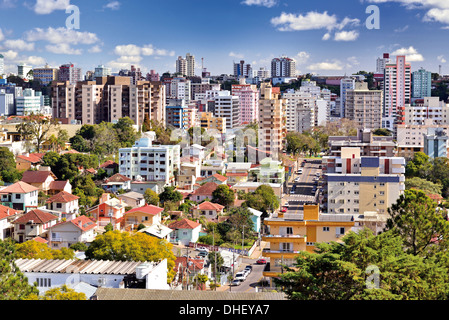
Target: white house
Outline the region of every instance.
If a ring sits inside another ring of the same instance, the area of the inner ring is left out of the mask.
[[[67,248],[74,244],[79,242],[84,243],[90,243],[95,239],[96,233],[97,224],[85,216],[80,216],[80,217],[67,221],[59,223],[49,228],[49,245],[54,249],[59,249],[63,247]]]
[[[13,224],[11,224],[11,221],[15,219],[17,217],[18,213],[17,211],[5,206],[0,205],[0,240],[4,240],[7,238],[11,237],[13,232]]]
[[[18,218],[13,222],[14,226],[14,239],[20,243],[27,241],[39,236],[43,238],[47,238],[47,233],[49,228],[59,222],[59,217],[47,212],[37,209],[35,209],[24,214]]]
[[[63,191],[46,200],[46,206],[48,210],[52,210],[54,211],[61,212],[61,218],[65,218],[67,220],[71,220],[75,218],[79,213],[79,207],[78,200],[79,202],[79,197],[67,192]]]
[[[197,242],[199,237],[202,226],[201,224],[187,219],[182,220],[171,223],[168,227],[175,231],[171,235],[171,242],[176,242],[187,246],[191,242]]]
[[[136,282],[140,283],[139,287],[147,289],[169,289],[167,282],[167,259],[157,263],[155,262],[104,261],[92,260],[49,260],[19,259],[14,261],[19,269],[27,278],[30,285],[37,281],[39,293],[44,294],[48,289],[57,288],[65,285],[77,289],[82,282],[95,287],[112,288],[128,288],[131,283]]]
[[[15,183],[0,190],[1,200],[1,204],[12,208],[19,211],[26,211],[30,208],[37,208],[38,204],[38,188],[31,185],[22,181],[20,181]]]

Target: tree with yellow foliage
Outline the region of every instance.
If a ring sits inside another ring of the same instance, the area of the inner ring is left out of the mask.
[[[47,244],[42,243],[32,240],[19,244],[16,244],[16,257],[19,259],[32,259],[67,260],[74,259],[75,255],[73,250],[67,248],[63,248],[59,250],[49,248]]]

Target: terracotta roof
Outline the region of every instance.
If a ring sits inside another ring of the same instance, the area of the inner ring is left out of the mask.
[[[248,175],[248,174],[244,172],[242,173],[233,173],[229,172],[229,174],[227,171],[226,176],[229,177],[247,177]]]
[[[171,223],[168,227],[174,230],[177,229],[194,229],[201,225],[202,224],[186,219],[185,219]]]
[[[218,180],[222,182],[226,181],[227,179],[226,177],[220,174],[217,173],[212,176],[214,177]]]
[[[15,215],[19,213],[15,210],[11,208],[1,205],[0,206],[0,220],[4,219],[8,217],[14,216]]]
[[[118,173],[107,179],[106,180],[107,183],[112,182],[123,182],[130,181],[131,179],[124,176]]]
[[[81,153],[73,149],[72,150],[66,151],[62,151],[61,150],[60,155],[67,154],[77,154]]]
[[[196,181],[201,181],[207,179],[204,177],[200,177],[196,178]]]
[[[47,244],[48,242],[46,239],[42,239],[44,238],[38,236],[38,237],[33,238],[32,240],[37,242]]]
[[[197,209],[202,210],[215,210],[220,211],[224,209],[225,207],[219,204],[210,202],[209,201],[205,201],[197,206]]]
[[[199,271],[203,269],[204,265],[204,260],[188,258],[188,261],[186,257],[177,257],[175,261],[175,265],[174,270],[177,272],[180,265],[183,269],[187,267],[187,260],[189,263],[189,271]]]
[[[79,197],[65,191],[61,191],[61,192],[53,196],[46,200],[46,203],[51,203],[55,202],[62,203],[66,203],[74,201],[79,199]]]
[[[163,211],[165,209],[152,205],[145,205],[145,206],[137,208],[132,209],[126,212],[125,214],[127,214],[137,212],[148,213],[146,214],[156,215]]]
[[[27,183],[22,181],[19,181],[9,186],[4,189],[0,190],[0,193],[4,194],[9,193],[28,193],[39,190],[35,187]]]
[[[67,184],[70,184],[68,180],[66,181],[52,181],[50,184],[50,190],[63,190]]]
[[[65,224],[72,224],[74,225],[83,231],[87,231],[96,227],[97,225],[96,223],[86,216],[82,215],[78,217],[69,221],[62,222],[55,225],[53,227]]]
[[[33,183],[41,183],[45,182],[48,178],[49,177],[53,177],[54,180],[57,177],[50,171],[25,171],[21,180],[22,181],[30,184]]]
[[[91,168],[84,170],[92,174],[96,174],[97,172],[95,169]]]
[[[44,155],[44,153],[31,153],[27,156],[28,155],[20,155],[16,156],[16,160],[19,159],[27,161],[33,163],[39,163],[42,159]]]
[[[98,167],[101,168],[114,168],[118,167],[118,164],[115,162],[111,160],[109,160],[105,162]]]
[[[50,213],[42,211],[38,209],[36,209],[26,213],[14,221],[15,224],[24,224],[30,221],[33,221],[42,224],[46,223],[50,221],[58,219],[58,217]]]
[[[197,189],[192,193],[195,195],[211,195],[215,190],[218,186],[218,184],[214,182],[207,182],[207,183],[203,185]]]

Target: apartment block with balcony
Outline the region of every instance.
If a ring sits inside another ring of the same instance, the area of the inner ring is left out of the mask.
[[[201,112],[200,117],[200,127],[212,132],[213,131],[217,131],[222,134],[226,134],[226,118],[220,117],[215,117],[212,112]]]
[[[307,251],[313,253],[317,243],[329,243],[335,241],[340,242],[342,237],[351,231],[354,226],[353,216],[349,215],[323,214],[319,212],[319,205],[305,205],[303,214],[292,214],[280,213],[264,220],[264,224],[268,227],[270,233],[263,235],[262,240],[269,243],[269,248],[263,251],[263,257],[268,258],[269,262],[266,266],[262,276],[272,279],[279,276],[284,270],[282,265],[290,266],[294,266],[296,256],[301,252]]]
[[[180,145],[152,145],[155,138],[155,132],[148,132],[143,134],[143,137],[136,142],[132,148],[123,148],[119,149],[119,172],[120,174],[133,180],[159,182],[162,186],[175,184],[175,172],[180,170]]]
[[[376,130],[382,127],[382,114],[383,92],[380,90],[368,90],[368,83],[364,82],[356,82],[354,89],[346,90],[345,105],[345,118],[355,121],[359,128]]]

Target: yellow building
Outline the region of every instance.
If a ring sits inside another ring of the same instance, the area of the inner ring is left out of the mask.
[[[283,271],[281,265],[292,266],[295,264],[295,258],[301,251],[314,252],[316,243],[321,243],[340,242],[342,237],[352,230],[354,223],[352,215],[336,214],[319,214],[319,205],[304,205],[304,214],[295,214],[279,213],[275,216],[264,220],[264,224],[268,226],[270,233],[262,237],[262,240],[269,243],[269,249],[264,250],[263,257],[270,259],[268,264],[263,273],[264,277],[275,278]]]
[[[207,130],[216,130],[222,134],[226,133],[226,118],[222,117],[214,117],[212,112],[202,112],[200,118],[200,124],[201,128],[203,128]]]

